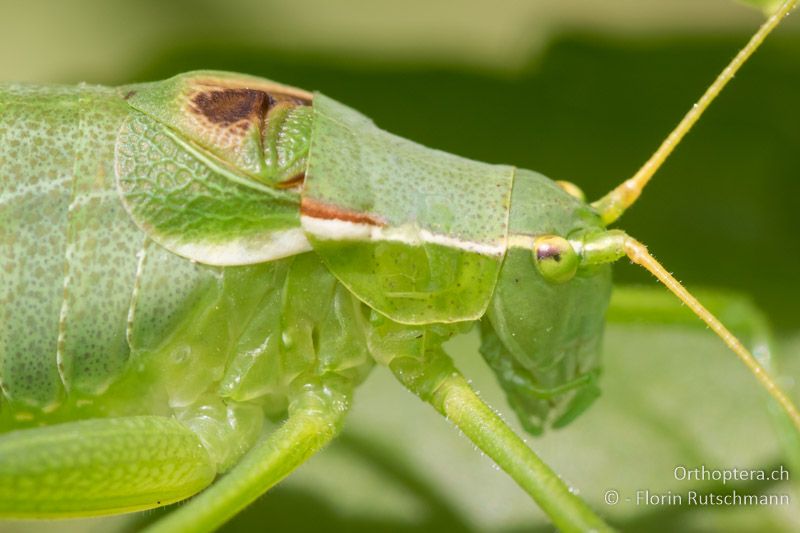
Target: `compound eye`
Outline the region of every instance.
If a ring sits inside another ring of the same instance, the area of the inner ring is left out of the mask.
[[[533,246],[533,261],[544,278],[555,283],[563,283],[574,277],[579,265],[579,260],[578,256],[568,241],[561,237],[555,236],[543,236],[536,239]]]

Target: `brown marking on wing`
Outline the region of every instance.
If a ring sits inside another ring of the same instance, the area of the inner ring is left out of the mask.
[[[243,125],[253,122],[259,121],[269,107],[270,103],[269,95],[262,91],[251,89],[237,89],[228,88],[224,89],[210,90],[198,92],[191,97],[191,110],[205,117],[210,123],[227,127],[239,123]]]
[[[304,197],[301,202],[300,210],[302,215],[320,219],[348,221],[349,222],[367,224],[375,226],[385,226],[386,222],[379,218],[369,214],[342,209],[332,205],[319,202]]]
[[[284,181],[277,184],[277,187],[281,189],[288,189],[296,187],[302,186],[305,180],[305,172],[300,172],[300,173]]]
[[[313,98],[313,93],[294,87],[266,81],[254,77],[244,76],[236,78],[216,77],[209,76],[192,80],[192,84],[199,91],[210,89],[249,89],[258,90],[271,95],[277,100],[290,99],[297,105],[311,105]]]
[[[311,105],[311,101],[305,98],[303,94],[273,90],[269,92],[248,87],[235,87],[224,84],[213,84],[201,81],[193,83],[187,97],[188,111],[193,114],[213,129],[225,129],[234,136],[246,135],[251,128],[263,129],[271,111],[278,108]]]

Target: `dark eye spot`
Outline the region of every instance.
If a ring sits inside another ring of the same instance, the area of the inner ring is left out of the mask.
[[[541,243],[543,244],[536,248],[537,260],[553,259],[557,262],[561,262],[561,252],[559,248],[549,243]]]

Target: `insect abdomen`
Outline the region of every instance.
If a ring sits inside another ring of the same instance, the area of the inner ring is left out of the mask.
[[[4,90],[0,126],[0,212],[4,253],[0,257],[3,296],[0,300],[0,378],[5,396],[16,404],[46,411],[53,409],[72,390],[93,394],[105,389],[122,369],[130,355],[125,340],[126,320],[137,267],[137,254],[143,243],[143,236],[125,214],[114,185],[113,149],[116,132],[127,111],[112,89],[92,87],[66,88],[39,88],[16,86]]]
[[[115,181],[114,150],[118,129],[131,111],[115,90],[101,87],[49,88],[10,86],[2,92],[0,116],[0,241],[3,245],[0,260],[0,378],[3,394],[18,411],[47,412],[55,409],[68,396],[96,396],[108,388],[123,372],[131,355],[129,340],[137,300],[135,296],[145,277],[141,257],[147,244],[145,236],[130,219],[120,200]],[[156,311],[169,315],[169,309],[161,308]]]
[[[79,136],[79,101],[77,91],[66,89],[39,89],[12,86],[4,89],[0,102],[0,240],[3,244],[0,265],[0,383],[7,398],[40,407],[52,406],[64,392],[56,364],[60,312],[63,302],[64,260],[67,249],[67,219],[72,194],[73,168]]]

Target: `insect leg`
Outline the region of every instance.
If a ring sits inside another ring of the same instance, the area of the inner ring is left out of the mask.
[[[146,529],[147,533],[179,531],[183,533],[213,531],[280,481],[326,445],[338,434],[350,403],[349,386],[342,386],[337,379],[327,379],[303,385],[290,403],[288,418],[281,427],[254,446],[235,467],[198,496]]]
[[[611,531],[610,527],[579,498],[571,492],[569,488],[522,440],[492,409],[481,400],[466,380],[454,367],[451,359],[442,350],[431,350],[422,357],[399,357],[391,362],[389,366],[401,383],[431,405],[451,421],[477,446],[490,457],[518,483],[540,506],[551,518],[558,528],[564,531]]]
[[[63,518],[133,511],[156,507],[184,499],[200,491],[214,479],[216,468],[198,438],[179,422],[165,417],[139,416],[107,419],[94,419],[10,432],[0,437],[0,516],[12,518]]]

